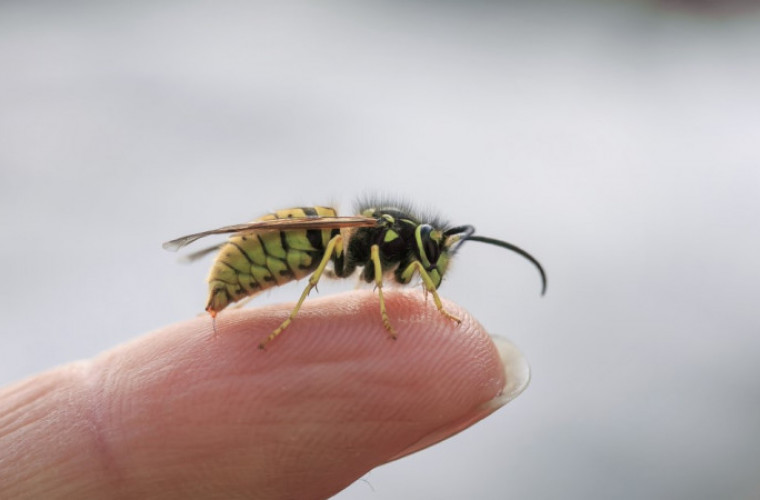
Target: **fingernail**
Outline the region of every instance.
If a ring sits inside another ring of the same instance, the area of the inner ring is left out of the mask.
[[[472,415],[470,415],[462,421],[454,423],[451,426],[436,430],[433,434],[426,436],[405,450],[395,456],[391,460],[397,459],[423,449],[451,436],[463,429],[489,415],[515,398],[528,386],[530,379],[530,369],[527,361],[522,354],[513,343],[503,337],[491,336],[492,341],[496,347],[505,373],[505,384],[501,392],[493,399],[479,406]]]
[[[495,398],[484,404],[483,408],[493,411],[505,405],[522,393],[529,384],[530,378],[530,368],[526,359],[515,345],[510,341],[505,338],[491,335],[491,338],[498,351],[504,370],[506,383],[500,394]]]

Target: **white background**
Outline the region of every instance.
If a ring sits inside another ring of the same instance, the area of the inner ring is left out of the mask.
[[[480,233],[513,242],[535,254],[549,271],[549,291],[541,300],[536,269],[516,255],[475,243],[464,246],[440,293],[469,309],[491,331],[513,339],[531,362],[534,380],[526,392],[500,412],[447,442],[374,471],[336,497],[342,499],[756,498],[760,493],[760,316],[757,311],[760,287],[760,14],[750,9],[713,10],[635,2],[304,2],[3,2],[0,6],[0,293],[0,382],[7,383],[53,366],[89,356],[148,331],[197,314],[204,307],[206,263],[184,267],[159,244],[182,234],[249,220],[272,209],[337,201],[347,215],[355,198],[368,192],[400,196],[439,210],[454,223],[474,223]],[[300,284],[279,289],[255,302],[295,300]],[[353,283],[320,287],[321,293],[353,287]]]

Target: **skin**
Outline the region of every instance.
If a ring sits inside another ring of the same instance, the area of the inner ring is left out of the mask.
[[[464,321],[459,325],[440,315],[418,290],[389,290],[385,299],[400,336],[391,341],[379,318],[377,296],[368,290],[308,300],[289,329],[262,352],[256,346],[289,312],[291,303],[255,309],[226,310],[218,316],[214,336],[210,317],[203,316],[163,328],[87,360],[65,365],[0,390],[0,498],[305,498],[325,498],[338,492],[375,467],[445,439],[490,414],[516,394],[508,394],[507,374],[498,350],[481,326],[453,303],[445,306]]]

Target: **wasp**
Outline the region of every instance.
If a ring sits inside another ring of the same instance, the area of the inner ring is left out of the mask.
[[[334,208],[324,206],[302,207],[276,211],[253,221],[187,235],[164,243],[164,249],[175,251],[203,237],[220,234],[232,234],[226,242],[190,254],[185,258],[191,261],[218,250],[207,280],[209,289],[206,310],[213,318],[230,304],[256,295],[265,290],[309,276],[308,284],[288,317],[259,344],[262,349],[285,330],[295,318],[305,299],[326,272],[338,278],[348,277],[361,267],[361,279],[376,286],[382,323],[392,338],[397,338],[383,299],[383,277],[390,275],[398,284],[408,284],[418,275],[426,291],[431,294],[437,311],[456,323],[461,321],[445,309],[437,292],[452,258],[465,241],[474,241],[494,245],[517,253],[536,265],[541,277],[543,296],[547,283],[546,274],[540,263],[529,253],[510,243],[477,235],[472,225],[452,226],[435,218],[416,216],[412,208],[395,204],[360,203],[357,216],[339,216]]]

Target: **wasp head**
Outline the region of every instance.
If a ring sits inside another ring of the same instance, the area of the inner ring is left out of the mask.
[[[419,224],[415,230],[415,254],[437,288],[439,287],[443,276],[447,270],[451,256],[455,253],[461,243],[474,232],[474,228],[470,226],[462,226],[444,230],[435,229],[429,224]]]

